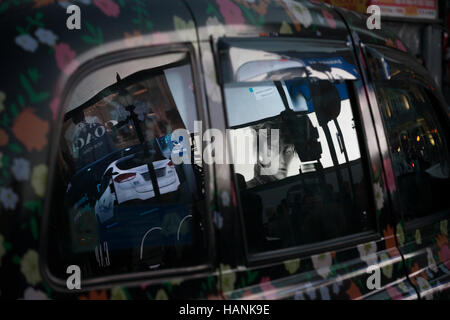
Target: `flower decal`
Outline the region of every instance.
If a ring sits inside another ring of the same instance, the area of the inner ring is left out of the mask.
[[[356,299],[360,297],[361,295],[361,293],[359,289],[356,284],[352,281],[351,281],[349,289],[346,292],[350,299]]]
[[[438,270],[435,259],[434,258],[433,253],[431,248],[426,248],[427,253],[427,257],[428,267],[434,272],[438,272]]]
[[[420,245],[421,243],[422,245],[422,240],[420,231],[418,228],[415,233],[415,236],[416,244]]]
[[[125,291],[121,288],[119,287],[115,287],[111,289],[110,300],[127,300],[127,297]]]
[[[411,290],[408,287],[405,283],[406,282],[401,282],[398,284],[398,288],[404,293],[410,293]]]
[[[58,38],[58,36],[54,34],[51,30],[44,29],[42,28],[38,28],[35,32],[35,36],[37,37],[40,42],[46,44],[50,46],[54,46],[55,45]]]
[[[50,103],[50,108],[52,112],[52,118],[54,122],[57,119],[59,107],[60,105],[60,98],[56,97],[52,99]]]
[[[11,169],[14,176],[18,181],[25,181],[29,179],[30,171],[30,166],[29,161],[23,158],[18,158],[14,159],[13,164]]]
[[[437,244],[440,249],[439,254],[438,252],[439,260],[448,268],[450,268],[450,250],[448,242],[448,238],[444,235],[440,234],[436,239]]]
[[[38,47],[38,43],[31,35],[27,34],[24,34],[17,36],[15,39],[16,44],[20,46],[23,49],[30,52],[35,52]]]
[[[29,287],[25,290],[24,295],[24,300],[48,300],[48,298],[45,293],[39,290],[35,290],[33,287]]]
[[[158,32],[154,32],[152,36],[153,44],[165,44],[170,42],[170,38],[166,33]]]
[[[300,266],[300,259],[294,259],[290,260],[284,261],[284,265],[286,269],[289,273],[289,274],[293,274],[296,273]]]
[[[103,290],[98,292],[96,291],[90,291],[88,295],[88,296],[83,295],[78,298],[80,300],[108,300],[108,298],[106,290]]]
[[[393,271],[393,264],[389,262],[387,262],[387,264],[386,265],[382,267],[382,271],[385,276],[389,279],[393,278],[392,277]],[[380,254],[380,262],[388,261],[389,259],[390,259],[388,254],[384,252]]]
[[[399,246],[403,246],[405,242],[405,237],[402,225],[400,224],[402,223],[398,223],[396,229],[396,233],[397,239],[399,243]]]
[[[58,68],[66,74],[71,74],[78,66],[78,62],[75,60],[76,56],[75,50],[74,52],[67,43],[60,43],[56,45],[55,46],[55,57],[57,64]]]
[[[360,254],[360,258],[369,265],[369,266],[377,263],[377,256],[376,254],[377,250],[377,246],[375,242],[369,242],[367,243],[358,245],[357,248]]]
[[[393,167],[391,159],[386,159],[382,161],[386,172],[386,175],[382,175],[382,179],[385,184],[390,192],[394,192],[396,189],[395,174],[393,170]]]
[[[402,298],[402,293],[394,286],[390,286],[387,288],[387,292],[391,298],[391,299],[396,300],[398,300]]]
[[[312,24],[313,20],[311,14],[307,8],[301,3],[291,0],[283,0],[284,4],[288,7],[293,15],[295,20],[302,25],[307,28]]]
[[[313,255],[311,259],[314,267],[319,275],[323,278],[327,278],[331,270],[330,268],[332,264],[332,261],[334,253],[329,252],[318,255]]]
[[[217,3],[219,7],[219,9],[227,25],[228,24],[233,25],[233,24],[237,25],[244,24],[244,19],[240,8],[230,0],[216,0]]]
[[[282,34],[286,34],[288,35],[293,34],[293,31],[291,27],[288,23],[284,21],[281,25],[279,33]]]
[[[20,263],[21,269],[22,274],[25,276],[27,283],[33,286],[37,285],[42,280],[40,275],[39,268],[38,258],[38,254],[35,250],[29,249],[24,255],[22,258]]]
[[[168,300],[168,296],[165,290],[163,289],[159,289],[156,295],[156,300]]]
[[[448,236],[448,221],[447,219],[445,220],[440,221],[440,231],[443,235]]]
[[[376,202],[376,206],[377,210],[381,210],[383,208],[384,204],[383,194],[383,190],[380,184],[379,183],[375,183],[374,186],[373,191],[374,189],[374,194]]]
[[[385,242],[385,246],[388,253],[391,257],[394,257],[399,255],[399,252],[396,246],[396,244],[393,229],[389,224],[387,227],[383,232]]]
[[[4,187],[0,189],[0,201],[5,209],[8,210],[14,210],[16,207],[18,200],[18,195],[14,193],[12,189],[7,187]]]
[[[38,196],[43,197],[45,193],[45,191],[47,175],[48,170],[46,165],[45,164],[41,164],[34,167],[32,172],[31,183],[33,189]]]
[[[230,204],[230,196],[228,192],[224,191],[221,193],[221,197],[222,203],[225,207],[228,207]]]
[[[265,295],[265,299],[270,300],[274,300],[276,297],[276,293],[275,295],[276,288],[272,285],[269,277],[263,277],[260,282],[260,287],[263,293],[264,291]]]
[[[27,149],[30,153],[34,149],[40,152],[47,144],[47,140],[46,136],[49,130],[49,126],[48,122],[41,119],[34,114],[34,110],[30,108],[25,108],[16,118],[12,128],[12,131],[16,137]]]
[[[398,49],[404,52],[407,52],[407,50],[403,44],[400,40],[396,39],[396,44]]]
[[[330,295],[328,286],[322,286],[319,291],[320,291],[321,299],[324,300],[330,300]]]
[[[430,291],[428,293],[425,291],[432,289],[429,283],[426,279],[422,277],[418,277],[416,282],[419,287],[421,293],[421,297],[423,297],[428,300],[431,300],[433,297]]]
[[[221,273],[222,283],[222,291],[224,292],[228,292],[234,290],[234,288],[236,280],[236,276],[235,272],[232,272],[230,266],[221,264],[220,266],[222,274]],[[218,282],[216,287],[220,287],[220,283]]]
[[[110,17],[113,17],[117,18],[120,13],[120,9],[119,7],[114,1],[110,0],[94,0],[93,2],[95,6],[96,6],[106,15]]]
[[[181,41],[186,41],[190,40],[188,33],[184,31],[186,30],[193,30],[195,29],[195,25],[193,21],[193,20],[186,21],[179,17],[174,15],[173,20],[175,28],[177,31],[177,35]]]
[[[225,29],[216,16],[211,16],[207,18],[206,23],[206,27],[209,34],[225,34]]]
[[[172,286],[176,286],[181,284],[184,281],[183,278],[174,278],[169,281]]]
[[[336,22],[333,16],[329,11],[323,10],[322,9],[322,14],[326,21],[329,27],[333,29],[336,29]]]

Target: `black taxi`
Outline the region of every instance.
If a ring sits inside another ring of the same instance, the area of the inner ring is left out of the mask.
[[[273,0],[93,0],[59,1],[32,0],[0,2],[2,49],[0,88],[0,299],[279,299],[427,299],[448,297],[450,278],[449,216],[450,212],[449,111],[435,82],[394,33],[386,29],[369,30],[364,16],[315,1]]]

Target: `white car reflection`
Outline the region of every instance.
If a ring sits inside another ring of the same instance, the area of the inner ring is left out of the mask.
[[[103,223],[113,217],[115,204],[120,204],[127,201],[134,200],[146,200],[154,197],[155,195],[147,164],[143,159],[136,154],[133,154],[112,162],[105,171],[103,175],[100,190],[101,194],[95,205],[95,212],[100,222]],[[166,194],[177,190],[180,185],[180,182],[174,165],[171,160],[167,159],[154,161],[153,164],[160,192],[160,194]]]

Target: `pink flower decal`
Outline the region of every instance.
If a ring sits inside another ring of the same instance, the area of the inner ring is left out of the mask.
[[[446,267],[450,269],[450,250],[449,246],[448,239],[445,234],[441,234],[437,236],[436,241],[437,244],[440,249],[440,252],[438,252],[439,259]]]
[[[54,97],[50,103],[50,108],[52,112],[52,118],[54,122],[57,118],[60,103],[60,99],[59,97]]]
[[[230,0],[216,0],[216,1],[220,8],[220,11],[227,24],[244,24],[244,19],[240,8]]]
[[[402,298],[402,295],[400,291],[398,290],[393,286],[392,286],[388,288],[387,287],[387,291],[390,297],[394,300],[398,300]]]
[[[397,48],[402,51],[405,52],[407,52],[407,50],[401,41],[397,39],[396,42]]]
[[[270,280],[269,277],[263,277],[260,282],[260,287],[263,292],[268,292],[265,294],[265,298],[268,300],[274,300],[276,297],[275,292],[276,288],[272,285]]]
[[[93,3],[106,15],[110,17],[114,17],[117,18],[120,12],[120,9],[118,5],[111,0],[94,0]]]
[[[167,33],[158,32],[154,32],[152,37],[153,41],[153,44],[165,44],[170,42],[170,38],[167,34]]]
[[[60,43],[60,44],[55,45],[54,50],[55,48],[55,58],[58,66],[60,70],[67,74],[71,74],[78,67],[78,63],[75,59],[76,55],[75,51],[71,50],[68,44],[64,43]]]
[[[332,14],[329,12],[325,10],[322,10],[322,14],[330,28],[335,29],[336,29],[336,22]]]
[[[449,269],[450,269],[450,249],[448,245],[443,245],[445,246],[442,246],[440,254],[440,258],[444,261],[444,265]]]
[[[382,174],[383,181],[385,185],[388,189],[390,192],[394,192],[396,190],[396,186],[394,174],[393,170],[392,161],[389,159],[385,159],[383,162],[386,174],[386,179]]]

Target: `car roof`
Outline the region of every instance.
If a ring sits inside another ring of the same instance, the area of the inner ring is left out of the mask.
[[[342,14],[352,29],[368,42],[375,42],[403,50],[404,45],[397,45],[399,40],[394,33],[384,30],[369,30],[366,26],[366,17],[358,13],[339,8],[340,15],[334,7],[316,0],[262,0],[258,1],[236,0],[170,0],[134,1],[113,0],[95,1],[78,0],[71,2],[81,8],[81,30],[67,30],[66,21],[70,14],[66,13],[66,9],[70,2],[36,0],[28,2],[5,2],[0,8],[0,22],[3,36],[13,40],[21,35],[30,35],[36,39],[35,33],[37,29],[51,30],[58,38],[59,42],[66,42],[77,52],[93,45],[101,45],[114,39],[128,38],[131,45],[132,39],[143,34],[154,34],[154,39],[147,38],[149,44],[172,42],[195,41],[196,25],[201,40],[208,40],[210,36],[233,36],[244,37],[261,35],[303,37],[322,39],[346,39],[348,32]],[[14,46],[8,46],[8,51],[16,51]],[[24,55],[18,55],[16,59]]]
[[[71,2],[79,6],[81,13],[81,30],[69,30],[65,24],[70,15],[65,12],[69,2],[42,0],[25,2],[15,1],[3,2],[0,6],[0,27],[2,31],[2,50],[0,88],[1,103],[6,109],[0,114],[0,140],[25,146],[28,152],[42,161],[47,154],[34,152],[45,150],[53,133],[60,107],[67,92],[67,83],[76,70],[82,70],[85,62],[95,62],[97,57],[129,48],[185,42],[195,42],[197,37],[202,41],[220,37],[284,37],[348,41],[350,35],[346,23],[363,39],[397,49],[404,47],[399,40],[383,31],[371,31],[364,28],[365,21],[363,16],[343,10],[339,10],[318,1],[270,0],[249,1],[243,0],[154,0],[150,1],[132,0],[79,0]]]

